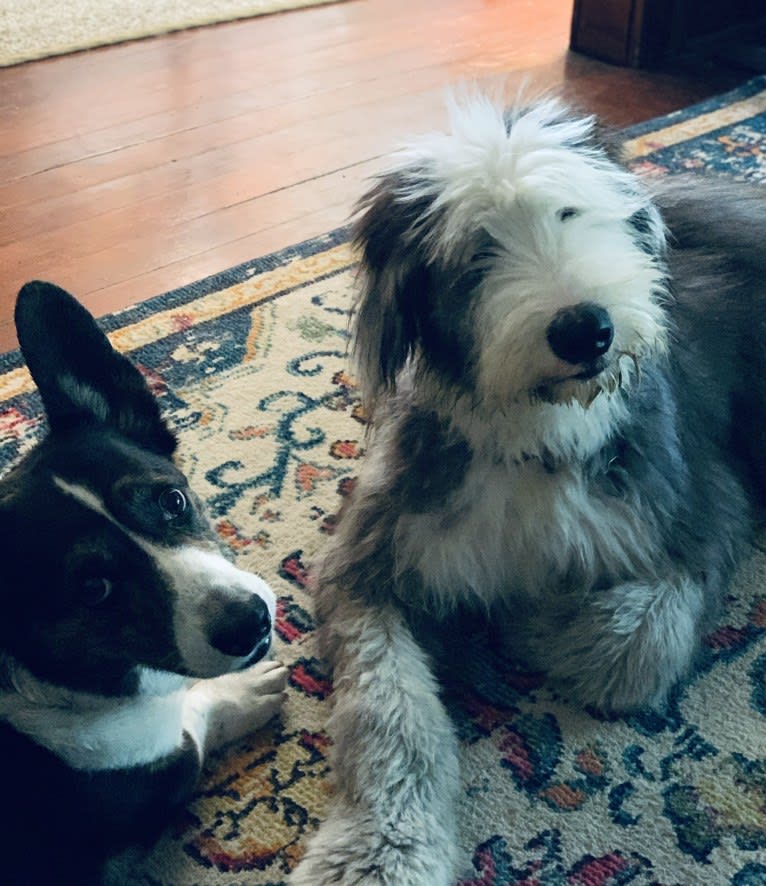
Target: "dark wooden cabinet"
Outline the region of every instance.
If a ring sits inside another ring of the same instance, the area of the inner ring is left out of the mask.
[[[572,20],[571,49],[616,64],[634,67],[650,67],[693,49],[698,44],[709,43],[719,37],[731,39],[737,30],[762,19],[766,13],[764,0],[575,0]]]

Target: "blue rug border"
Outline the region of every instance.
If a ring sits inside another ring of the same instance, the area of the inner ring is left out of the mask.
[[[757,76],[726,92],[660,117],[653,118],[620,130],[619,135],[626,141],[638,137],[652,131],[661,130],[698,116],[718,110],[724,105],[749,98],[766,89],[766,74]]]
[[[131,326],[161,310],[176,309],[216,291],[228,288],[253,278],[259,274],[271,271],[283,266],[294,260],[303,258],[348,242],[351,227],[347,225],[322,235],[245,262],[197,281],[151,297],[131,307],[105,315],[98,319],[99,326],[106,333]],[[19,349],[0,355],[0,374],[26,365]],[[266,303],[283,296],[302,284],[286,287],[263,299],[260,303]]]

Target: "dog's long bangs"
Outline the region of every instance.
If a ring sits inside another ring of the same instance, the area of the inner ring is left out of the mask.
[[[629,227],[620,222],[612,225],[597,219],[567,228],[566,234],[551,213],[541,214],[539,207],[525,208],[520,204],[514,216],[497,214],[484,225],[488,244],[479,258],[483,274],[480,285],[483,298],[511,297],[509,303],[525,302],[553,311],[574,301],[607,301],[611,304],[619,304],[622,293],[628,293],[629,300],[648,301],[656,305],[664,305],[667,299],[665,267],[655,255],[641,248]]]
[[[576,148],[592,147],[596,121],[594,115],[576,115],[555,95],[532,95],[528,84],[523,84],[512,100],[508,101],[503,90],[464,84],[448,91],[445,98],[449,127],[444,137],[475,148],[482,153],[505,155],[510,151],[519,156],[529,152],[559,147]]]
[[[511,130],[507,132],[504,112],[490,98],[480,95],[463,102],[454,98],[451,107],[451,131],[424,136],[401,150],[381,178],[391,190],[394,201],[409,211],[408,239],[426,252],[430,260],[462,260],[472,232],[495,224],[498,217],[513,211],[519,204],[535,202],[543,213],[550,207],[551,217],[567,208],[599,218],[603,222],[623,222],[653,209],[648,193],[632,173],[615,164],[599,146],[586,141],[593,127],[591,118],[567,118],[556,100],[546,101],[542,106],[517,110]]]

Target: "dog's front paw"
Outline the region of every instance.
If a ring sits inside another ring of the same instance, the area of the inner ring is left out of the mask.
[[[206,727],[204,746],[206,751],[217,748],[246,736],[264,725],[278,713],[284,700],[288,671],[287,667],[277,661],[271,660],[261,662],[245,670],[198,681],[189,689],[187,703],[189,710],[205,719]]]
[[[289,878],[289,886],[397,886],[450,886],[455,882],[453,847],[444,832],[444,825],[433,816],[431,821],[416,821],[408,829],[400,820],[396,825],[379,822],[355,809],[336,810],[323,824],[311,843],[304,857]]]
[[[681,577],[673,581],[661,581],[654,584],[633,583],[616,586],[594,598],[587,607],[553,635],[549,635],[538,660],[551,676],[562,681],[576,700],[607,714],[629,713],[645,707],[659,709],[663,707],[672,688],[688,674],[699,642],[699,626],[703,608],[703,593],[701,588],[689,578]]]

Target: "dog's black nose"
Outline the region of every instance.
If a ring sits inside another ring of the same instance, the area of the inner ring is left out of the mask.
[[[591,363],[610,349],[614,335],[614,328],[608,312],[597,304],[584,302],[571,307],[563,309],[556,314],[547,331],[547,340],[554,354],[561,359],[571,364]]]
[[[271,620],[267,605],[258,595],[252,594],[246,598],[227,602],[211,627],[210,634],[210,643],[217,650],[229,656],[236,657],[248,656],[269,636],[271,629]]]

